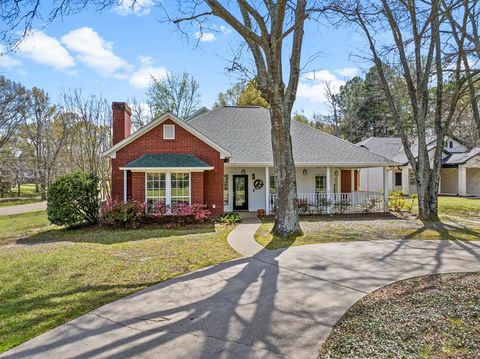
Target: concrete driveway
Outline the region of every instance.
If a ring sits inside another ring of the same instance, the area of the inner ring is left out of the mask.
[[[45,210],[47,209],[47,202],[45,201],[41,201],[43,202],[38,202],[29,204],[17,205],[4,207],[0,207],[0,216],[10,215],[23,213],[36,211]]]
[[[389,240],[310,245],[275,251],[261,251],[253,255],[194,272],[160,284],[105,306],[42,335],[4,354],[2,358],[215,358],[315,358],[321,345],[335,323],[348,308],[368,292],[395,281],[415,276],[441,272],[480,271],[480,242],[424,241],[398,241]],[[254,250],[254,243],[249,247],[247,235],[257,227],[253,222],[249,227],[241,227],[234,231],[233,237],[234,246],[243,241],[245,251]]]

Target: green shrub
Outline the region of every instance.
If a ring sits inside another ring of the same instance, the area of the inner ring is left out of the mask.
[[[50,185],[48,191],[48,197],[47,210],[48,218],[51,223],[59,225],[72,226],[84,223],[96,224],[98,220],[99,198],[99,180],[96,175],[81,171],[70,173],[59,178]]]
[[[221,215],[219,219],[220,223],[228,225],[232,225],[236,223],[241,221],[241,218],[239,214],[234,212],[230,212],[232,213],[225,213]]]
[[[389,208],[394,211],[398,212],[402,211],[405,205],[406,201],[403,192],[399,191],[395,191],[390,193],[389,198]]]

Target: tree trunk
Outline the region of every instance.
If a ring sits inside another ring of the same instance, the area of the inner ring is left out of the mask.
[[[435,176],[436,169],[431,169],[429,168],[424,171],[429,173],[423,173],[419,176],[420,178],[420,182],[417,182],[418,196],[419,219],[423,221],[439,221],[438,212],[438,198],[439,184],[438,177],[440,176]]]
[[[272,128],[271,130],[274,166],[275,170],[275,178],[277,198],[277,203],[275,223],[272,232],[273,235],[284,237],[298,236],[302,234],[299,222],[298,212],[295,204],[297,195],[296,179],[291,137],[290,132],[290,115],[279,105],[272,105],[270,111]]]

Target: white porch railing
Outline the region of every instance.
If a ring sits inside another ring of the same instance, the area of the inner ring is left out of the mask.
[[[377,192],[353,192],[351,193],[299,193],[297,197],[296,203],[300,214],[321,214],[325,213],[334,214],[359,213],[380,212],[386,211],[383,193]],[[274,214],[277,204],[277,194],[270,194],[270,212]]]

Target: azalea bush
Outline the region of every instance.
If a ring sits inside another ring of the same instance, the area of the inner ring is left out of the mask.
[[[110,200],[103,203],[100,209],[100,224],[117,228],[136,228],[146,220],[146,207],[145,203],[133,200],[125,201]]]
[[[162,202],[156,204],[151,212],[150,219],[156,222],[164,223],[171,227],[178,225],[202,223],[210,219],[211,212],[202,205],[196,204],[188,205],[190,204],[180,203],[170,208]]]

